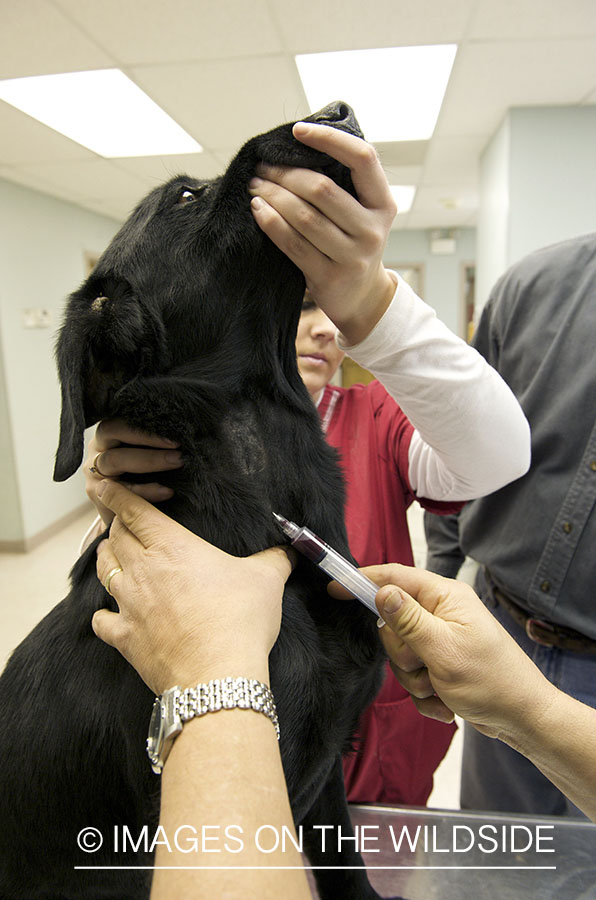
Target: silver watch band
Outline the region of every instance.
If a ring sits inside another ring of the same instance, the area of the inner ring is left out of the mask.
[[[278,741],[280,737],[280,729],[273,694],[267,685],[257,680],[243,677],[217,679],[183,690],[176,690],[174,697],[174,710],[183,722],[210,712],[236,708],[251,709],[265,714],[274,725]]]

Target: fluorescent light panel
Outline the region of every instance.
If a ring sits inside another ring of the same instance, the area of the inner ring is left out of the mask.
[[[416,191],[416,187],[412,185],[390,185],[390,190],[397,205],[398,215],[407,213],[411,209]]]
[[[298,55],[296,62],[310,108],[313,113],[334,100],[344,100],[353,107],[367,140],[378,143],[383,142],[426,140],[432,136],[441,106],[457,50],[457,44],[404,47],[346,51]]]
[[[180,154],[201,152],[202,147],[120,70],[115,69],[100,70],[30,77],[0,81],[0,98],[46,125],[103,157],[112,158]]]

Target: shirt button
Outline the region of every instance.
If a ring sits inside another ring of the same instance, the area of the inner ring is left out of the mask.
[[[595,459],[590,462],[590,466],[591,470],[596,472],[596,459]]]
[[[541,583],[540,588],[542,592],[547,593],[550,591],[551,585],[549,581],[545,580]]]
[[[573,530],[573,524],[570,522],[565,522],[562,527],[565,533],[568,534]]]

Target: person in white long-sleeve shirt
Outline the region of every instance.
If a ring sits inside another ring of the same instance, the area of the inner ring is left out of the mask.
[[[446,328],[403,280],[383,266],[382,255],[395,208],[384,174],[372,147],[359,139],[326,126],[298,124],[293,131],[298,139],[340,160],[351,169],[357,200],[321,174],[303,169],[259,166],[251,185],[253,214],[261,228],[305,272],[307,292],[297,335],[297,354],[300,373],[318,409],[329,443],[338,448],[347,488],[346,518],[351,550],[362,566],[389,562],[413,563],[405,512],[414,498],[434,512],[454,512],[466,500],[482,496],[523,475],[529,466],[529,427],[510,389],[482,357]],[[454,726],[423,719],[390,672],[376,702],[367,712],[361,724],[358,751],[344,763],[349,801],[424,803],[432,787],[432,774],[450,742]],[[88,493],[103,516],[94,533],[110,523],[112,513],[96,498],[100,476],[117,477],[123,472],[159,472],[183,464],[180,452],[165,441],[133,432],[121,421],[106,421],[99,426],[90,448],[86,469]],[[379,381],[345,390],[329,384],[345,352],[374,373]],[[170,495],[157,481],[134,489],[154,503]]]

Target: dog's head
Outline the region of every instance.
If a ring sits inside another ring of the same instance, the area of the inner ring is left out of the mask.
[[[79,467],[83,455],[83,430],[100,419],[119,414],[126,387],[141,379],[187,370],[200,361],[205,372],[217,360],[218,378],[224,370],[241,380],[249,369],[255,377],[267,378],[273,364],[295,368],[294,339],[304,287],[303,275],[258,228],[251,213],[248,185],[258,162],[319,169],[353,194],[349,171],[335,160],[294,140],[291,122],[246,142],[222,177],[206,182],[179,175],[144,198],[111,242],[87,281],[70,296],[56,350],[62,393],[62,413],[54,479],[65,480]],[[330,125],[361,137],[361,131],[349,105],[335,102],[306,120]]]

